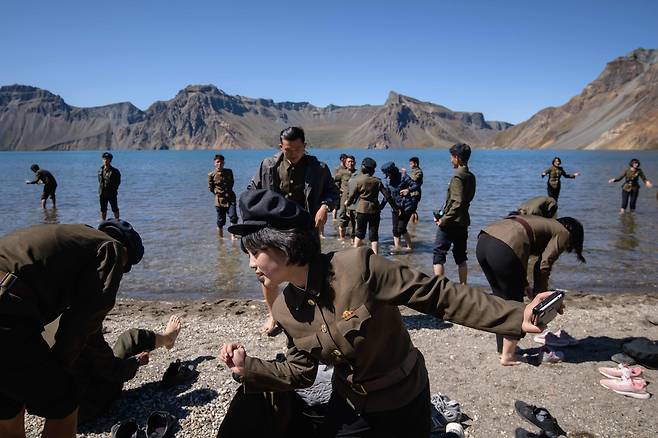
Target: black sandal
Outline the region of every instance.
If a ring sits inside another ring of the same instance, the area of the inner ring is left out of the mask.
[[[522,401],[517,400],[514,404],[515,410],[520,416],[541,429],[543,430],[548,437],[553,438],[568,434],[558,424],[557,420],[553,417],[547,409],[528,404]]]
[[[158,411],[151,413],[147,421],[146,428],[146,434],[148,438],[168,438],[173,436],[173,431],[176,421],[175,417],[166,411]]]
[[[170,364],[164,374],[161,381],[163,388],[170,388],[185,382],[196,378],[199,373],[196,369],[196,366],[188,361],[182,363],[179,359]]]

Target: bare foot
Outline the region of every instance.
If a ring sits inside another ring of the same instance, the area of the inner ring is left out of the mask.
[[[176,315],[172,315],[166,326],[163,336],[166,339],[164,344],[165,348],[169,349],[173,348],[178,335],[181,329],[181,323],[180,318]]]
[[[501,355],[500,358],[500,364],[504,366],[515,366],[520,365],[524,363],[517,355],[510,355],[512,356],[505,355]]]
[[[272,316],[270,315],[269,314],[265,322],[261,327],[260,329],[260,333],[265,334],[271,332],[274,328],[276,324]]]

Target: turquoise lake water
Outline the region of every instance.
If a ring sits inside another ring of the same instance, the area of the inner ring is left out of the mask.
[[[123,218],[131,222],[143,237],[146,250],[144,260],[123,278],[120,295],[124,297],[167,300],[172,299],[262,298],[259,285],[237,243],[216,238],[213,196],[207,191],[207,174],[212,168],[213,151],[114,151],[113,165],[121,170],[123,179],[119,194],[119,204]],[[579,292],[658,292],[658,204],[655,189],[641,188],[636,213],[619,215],[621,184],[608,185],[607,180],[622,173],[631,157],[638,157],[648,178],[658,184],[658,152],[603,152],[559,151],[563,166],[569,172],[582,172],[575,180],[563,180],[559,215],[576,217],[584,223],[586,265],[579,264],[572,254],[563,254],[555,265],[551,279],[554,286]],[[39,223],[77,223],[98,224],[97,171],[101,164],[101,151],[87,152],[0,152],[0,236],[16,229]],[[479,230],[533,196],[545,195],[546,180],[539,176],[550,164],[555,151],[503,150],[474,150],[470,166],[477,179],[477,192],[471,208],[472,225],[469,232],[469,282],[484,287],[486,282],[475,258],[475,244]],[[309,150],[334,169],[342,152],[355,154],[358,164],[366,155],[376,159],[379,165],[391,160],[401,167],[408,167],[408,157],[419,156],[425,177],[419,224],[409,226],[416,246],[413,253],[391,257],[430,273],[435,228],[430,212],[442,206],[452,171],[447,150],[400,150],[372,151],[360,150]],[[237,194],[244,188],[264,157],[274,154],[274,150],[224,151],[226,166],[234,170]],[[58,209],[42,211],[39,205],[41,186],[23,184],[34,176],[29,168],[33,162],[54,173],[58,183]],[[389,208],[383,212],[380,230],[380,243],[384,250],[392,243],[390,212]],[[337,240],[335,226],[329,221],[325,229],[324,252],[348,247]],[[445,269],[449,278],[456,278],[456,268],[450,255]]]

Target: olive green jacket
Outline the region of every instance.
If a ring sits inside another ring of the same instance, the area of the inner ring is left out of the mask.
[[[336,184],[340,191],[340,207],[341,209],[345,208],[344,204],[347,199],[349,195],[349,189],[348,184],[350,179],[356,170],[352,171],[344,167],[339,166],[333,176],[334,181]]]
[[[474,197],[476,189],[476,179],[466,166],[456,168],[448,187],[447,196],[446,201],[443,208],[444,214],[441,220],[443,226],[450,226],[454,225],[466,227],[470,225],[469,207],[471,202]]]
[[[548,183],[551,187],[556,188],[560,186],[560,177],[571,178],[575,178],[575,175],[567,173],[561,166],[556,166],[552,165],[543,172],[542,177],[549,175]]]
[[[381,192],[394,210],[398,208],[390,193],[385,187],[381,179],[367,174],[362,173],[354,179],[354,188],[351,192],[349,198],[346,199],[348,205],[356,203],[356,212],[368,214],[378,214],[380,211],[379,195]]]
[[[521,337],[524,305],[488,295],[464,285],[455,284],[442,277],[430,277],[421,272],[374,254],[370,249],[358,248],[318,256],[310,265],[306,288],[302,290],[289,284],[273,304],[273,316],[282,326],[287,336],[288,345],[287,360],[283,362],[271,362],[248,356],[245,363],[244,385],[247,392],[282,391],[312,386],[320,362],[334,366],[333,389],[360,411],[381,411],[399,408],[410,402],[425,388],[428,378],[422,355],[415,349],[398,309],[400,305],[466,326],[514,337]]]
[[[410,192],[410,196],[421,199],[422,191],[421,187],[423,183],[423,173],[421,167],[415,167],[417,168],[410,169],[408,173],[410,177],[418,186],[417,190]]]
[[[639,179],[646,183],[647,179],[641,168],[636,169],[629,167],[620,175],[613,180],[616,182],[625,179],[624,183],[622,187],[623,190],[629,192],[640,187],[639,183]]]
[[[101,166],[98,172],[99,190],[99,195],[104,196],[116,196],[118,192],[118,189],[121,183],[121,174],[118,169],[110,165],[107,169],[103,166]]]
[[[121,258],[122,244],[104,233],[86,225],[38,225],[19,230],[0,238],[0,270],[15,273],[29,291],[29,296],[14,297],[9,290],[0,303],[0,318],[4,315],[23,318],[29,323],[43,327],[62,315],[52,351],[65,367],[71,367],[78,357],[88,338],[101,330],[102,321],[115,304],[116,295],[123,273]]]
[[[535,215],[548,218],[552,218],[556,216],[558,207],[557,203],[554,198],[546,196],[539,196],[530,199],[524,203],[518,208],[517,212],[523,215]]]
[[[216,169],[208,173],[208,185],[209,191],[215,195],[215,206],[220,207],[227,207],[236,202],[236,196],[233,190],[234,180],[232,169],[224,168],[220,172]]]
[[[509,218],[501,220],[484,228],[483,232],[502,241],[510,247],[517,256],[523,267],[527,273],[528,260],[531,255],[539,257],[537,270],[535,270],[534,287],[535,292],[548,290],[548,281],[553,264],[569,245],[570,235],[567,229],[554,219],[531,215],[520,217],[529,225],[535,242],[531,245],[529,236],[522,224]],[[527,279],[524,284],[528,284]]]

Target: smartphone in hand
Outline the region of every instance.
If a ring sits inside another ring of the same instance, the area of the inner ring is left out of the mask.
[[[544,326],[554,319],[557,314],[560,307],[565,296],[565,291],[561,290],[554,290],[553,293],[543,300],[533,308],[534,322],[535,326]]]

